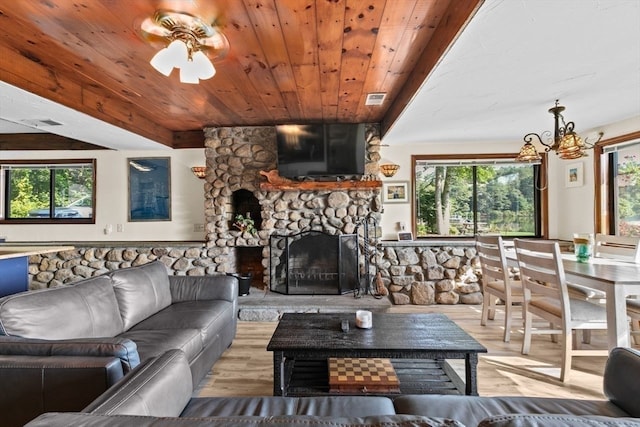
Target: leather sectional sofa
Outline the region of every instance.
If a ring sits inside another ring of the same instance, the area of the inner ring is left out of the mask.
[[[411,395],[398,396],[394,399],[380,396],[329,396],[301,398],[279,397],[192,398],[192,385],[187,358],[181,350],[172,350],[142,364],[80,412],[74,413],[46,413],[31,422],[26,427],[99,426],[120,427],[201,426],[250,427],[273,426],[320,427],[373,426],[384,427],[441,426],[517,427],[522,426],[556,427],[563,426],[640,426],[640,351],[618,347],[611,352],[604,372],[604,391],[609,400],[589,400],[548,398]]]
[[[0,412],[3,426],[21,425],[46,411],[78,411],[120,380],[142,362],[153,359],[172,349],[178,349],[185,355],[190,383],[195,387],[210,370],[214,363],[231,344],[236,333],[238,284],[236,278],[225,275],[207,276],[169,276],[163,262],[155,261],[144,265],[122,269],[67,286],[11,295],[0,299]]]

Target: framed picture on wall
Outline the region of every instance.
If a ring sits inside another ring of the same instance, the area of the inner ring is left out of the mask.
[[[578,187],[583,185],[584,181],[583,162],[576,162],[576,163],[567,164],[565,174],[565,187]]]
[[[160,157],[158,158],[128,158],[128,218],[129,222],[144,221],[171,221],[171,184],[170,157]]]
[[[383,182],[383,203],[409,203],[409,181],[397,181],[395,182]]]

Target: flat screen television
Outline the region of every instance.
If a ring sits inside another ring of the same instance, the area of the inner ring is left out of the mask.
[[[330,124],[281,125],[276,126],[278,165],[279,176],[296,179],[346,176],[363,175],[366,151],[365,134],[365,124],[334,123]]]

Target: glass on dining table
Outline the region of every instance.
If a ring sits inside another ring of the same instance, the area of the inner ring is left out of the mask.
[[[584,263],[588,262],[593,252],[594,239],[593,234],[585,233],[574,233],[573,238],[574,249],[574,253],[578,262]]]

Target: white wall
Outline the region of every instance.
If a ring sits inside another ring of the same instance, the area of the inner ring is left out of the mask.
[[[550,182],[558,183],[555,187],[549,186],[550,216],[550,237],[565,240],[571,240],[573,232],[595,232],[595,211],[596,207],[595,194],[594,156],[593,152],[589,152],[589,156],[575,161],[559,159],[555,156],[550,156]],[[628,120],[612,124],[602,128],[605,140],[640,130],[640,116]],[[579,187],[565,187],[565,177],[567,166],[577,162],[582,163],[584,172],[584,184]],[[594,129],[586,132],[579,132],[585,137],[596,134],[601,129]]]
[[[548,171],[549,185],[549,238],[571,240],[573,232],[586,232],[593,233],[595,229],[595,206],[594,161],[593,152],[589,151],[589,157],[576,160],[561,160],[554,154],[550,154]],[[389,161],[401,165],[399,170],[393,178],[382,177],[383,182],[400,181],[411,181],[411,154],[445,154],[518,153],[523,141],[489,143],[485,142],[433,143],[412,144],[382,147],[380,153],[383,161]],[[385,203],[381,223],[383,239],[397,240],[398,222],[405,222],[410,230],[412,213],[410,203],[401,204]],[[640,130],[640,116],[628,120],[597,129],[580,132],[583,137],[592,139],[601,129],[604,133],[604,140]],[[583,186],[566,188],[565,175],[568,165],[582,163],[584,174]]]
[[[96,224],[62,224],[58,225],[46,224],[16,225],[0,224],[0,236],[5,236],[8,242],[73,241],[203,241],[205,237],[204,231],[194,231],[194,224],[204,224],[204,180],[197,179],[189,169],[193,166],[205,166],[204,149],[183,149],[179,150],[163,149],[161,150],[129,151],[99,150],[91,151],[1,151],[0,155],[1,159],[44,159],[95,158],[97,163],[96,212]],[[126,160],[131,157],[171,157],[171,199],[172,221],[128,222],[128,164]],[[104,229],[110,224],[113,230],[110,234],[105,234]],[[122,232],[118,232],[118,224],[122,225]]]

